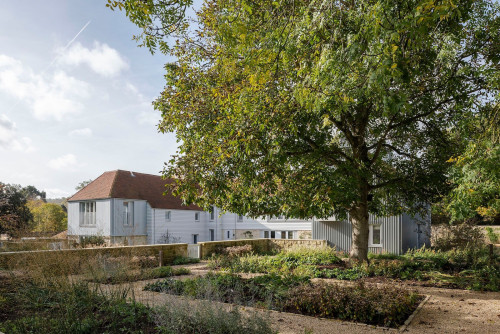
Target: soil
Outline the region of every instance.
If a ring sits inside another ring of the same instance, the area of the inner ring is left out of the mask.
[[[465,333],[500,334],[500,292],[482,292],[419,286],[412,282],[396,281],[387,279],[367,281],[367,284],[386,285],[398,285],[418,292],[429,297],[427,301],[422,305],[404,331],[410,333]],[[318,334],[335,333],[379,333],[384,331],[397,332],[397,329],[390,329],[337,320],[321,319],[296,314],[242,307],[221,303],[212,303],[226,309],[237,307],[247,312],[258,312],[271,321],[273,327],[281,333],[287,334],[298,333],[302,334],[306,332]],[[158,306],[163,304],[180,302],[197,303],[198,301],[190,300],[183,297],[169,295],[162,293],[143,291],[143,287],[147,284],[158,280],[150,280],[121,285],[129,288],[136,301],[153,306]],[[209,270],[204,263],[184,266],[191,269],[192,275],[179,277],[179,279],[203,275]],[[113,291],[121,286],[103,286],[105,291]],[[349,282],[332,280],[324,280],[331,283],[353,284]]]

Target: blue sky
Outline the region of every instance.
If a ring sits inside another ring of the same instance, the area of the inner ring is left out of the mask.
[[[70,196],[79,182],[95,178],[107,170],[122,169],[155,174],[161,171],[164,163],[175,153],[177,146],[174,134],[159,134],[156,128],[160,115],[152,109],[151,103],[160,93],[164,85],[163,64],[169,60],[162,54],[151,55],[146,49],[137,47],[131,37],[139,30],[120,12],[114,12],[105,7],[106,0],[38,1],[3,1],[0,19],[0,182],[35,186],[46,191],[49,197]]]

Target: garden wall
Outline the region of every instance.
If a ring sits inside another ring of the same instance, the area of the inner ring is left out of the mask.
[[[200,258],[205,258],[215,253],[220,252],[223,248],[236,246],[251,245],[255,252],[268,252],[276,250],[283,250],[301,247],[312,247],[310,248],[324,247],[327,245],[326,240],[308,240],[286,239],[243,239],[241,240],[213,241],[214,242],[202,242],[198,243],[200,248]]]
[[[162,253],[163,263],[170,263],[175,257],[180,256],[187,257],[187,244],[166,244],[164,245],[152,245],[130,246],[111,247],[99,248],[73,249],[50,251],[36,251],[8,252],[0,253],[0,268],[12,269],[17,268],[23,268],[42,265],[47,267],[51,265],[59,266],[63,265],[69,268],[74,268],[74,272],[78,272],[82,266],[91,262],[96,259],[107,257],[117,258],[118,257],[125,257],[129,258],[136,257],[146,257],[153,256],[159,261],[160,250]]]

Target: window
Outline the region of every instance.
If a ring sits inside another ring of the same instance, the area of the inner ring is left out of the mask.
[[[269,238],[269,231],[264,231],[264,238]]]
[[[195,212],[195,221],[200,221],[200,213],[199,212]]]
[[[238,222],[242,222],[243,220],[243,215],[238,215],[237,220]]]
[[[215,207],[213,206],[211,206],[209,213],[210,211],[210,221],[214,221],[215,219]]]
[[[210,241],[214,241],[215,240],[215,236],[214,229],[209,229],[210,239]]]
[[[123,225],[128,226],[133,226],[134,224],[134,202],[130,201],[131,202],[123,202],[124,210],[123,221]]]
[[[166,211],[165,214],[165,220],[166,222],[170,222],[171,220],[171,211]]]
[[[95,226],[96,224],[96,202],[80,202],[79,205],[80,221],[80,225],[85,226]]]
[[[382,246],[381,239],[381,225],[370,225],[369,228],[369,246],[376,247],[380,247]]]
[[[227,234],[227,239],[231,238],[230,237],[230,232],[228,229]]]
[[[288,239],[293,239],[293,231],[288,231]]]
[[[276,238],[276,232],[275,231],[271,231],[271,238],[274,239]]]
[[[281,231],[281,239],[286,239],[287,234],[286,231]]]
[[[193,244],[197,244],[198,242],[198,234],[193,234]]]

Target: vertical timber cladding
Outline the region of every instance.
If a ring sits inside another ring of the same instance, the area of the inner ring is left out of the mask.
[[[352,239],[352,227],[348,220],[336,221],[320,221],[314,220],[312,224],[313,239],[326,239],[329,246],[334,247],[338,250],[348,252],[350,251]],[[384,252],[396,254],[401,254],[402,250],[401,239],[401,222],[402,218],[401,215],[386,217],[376,217],[370,214],[369,219],[369,225],[381,225],[382,241],[382,249],[374,247],[369,247],[369,252]]]

